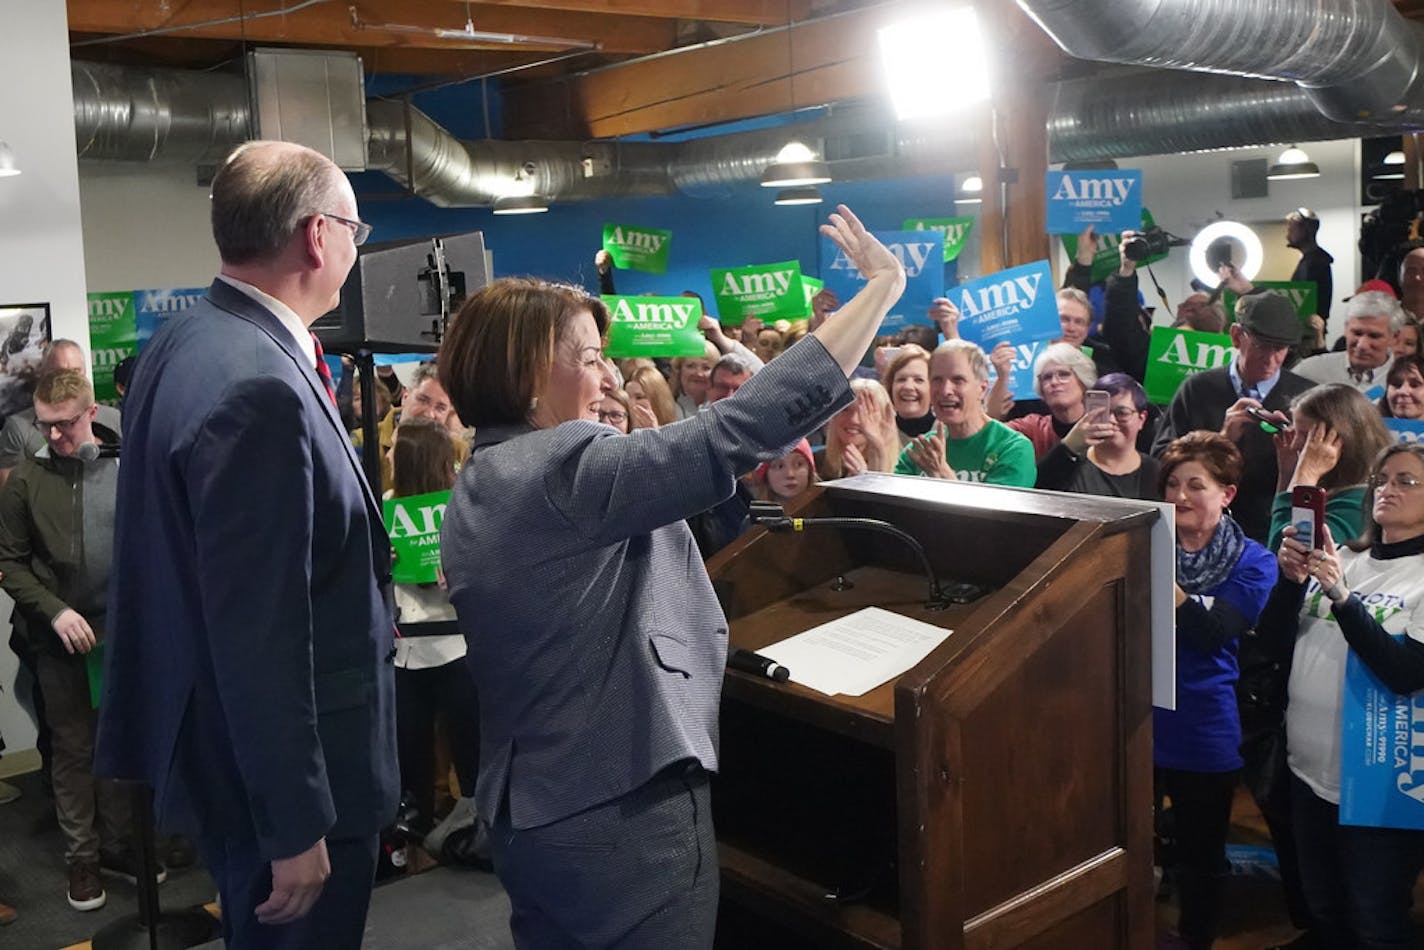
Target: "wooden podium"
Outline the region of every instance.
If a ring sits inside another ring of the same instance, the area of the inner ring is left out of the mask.
[[[868,517],[888,521],[919,539],[940,579],[984,584],[989,593],[971,604],[927,611],[927,581],[911,548],[880,533],[808,526],[802,533],[753,530],[709,561],[709,572],[727,613],[732,646],[755,650],[869,605],[954,629],[952,635],[912,671],[859,697],[835,696],[728,670],[722,708],[721,767],[713,792],[722,874],[721,933],[753,933],[758,947],[993,948],[1147,948],[1153,941],[1150,535],[1157,511],[1140,503],[875,474],[829,484],[807,494],[788,514],[804,517]],[[718,944],[749,946],[744,935]]]

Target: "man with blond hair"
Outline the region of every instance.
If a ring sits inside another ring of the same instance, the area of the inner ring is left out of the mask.
[[[0,493],[0,583],[25,621],[52,737],[52,779],[57,817],[65,839],[69,905],[79,911],[97,910],[107,901],[99,870],[134,879],[137,867],[129,836],[129,813],[124,796],[109,782],[94,779],[95,718],[91,705],[87,657],[104,636],[113,542],[117,459],[101,456],[97,443],[117,443],[120,433],[97,425],[93,390],[82,371],[60,370],[42,375],[33,394],[34,427],[45,442],[38,451],[21,462]]]

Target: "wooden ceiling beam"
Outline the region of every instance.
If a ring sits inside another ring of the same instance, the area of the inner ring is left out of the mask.
[[[444,39],[434,35],[354,26],[349,8],[354,7],[361,24],[389,24],[456,29],[463,27],[463,8],[446,0],[403,0],[399,4],[359,0],[355,4],[334,0],[288,14],[254,19],[252,14],[292,7],[292,0],[189,0],[177,6],[141,3],[130,0],[68,0],[69,28],[74,32],[120,35],[246,16],[244,20],[190,28],[169,36],[345,47],[400,47],[430,49],[511,49],[509,44]],[[676,24],[672,20],[650,17],[533,9],[476,3],[472,7],[475,28],[482,31],[586,40],[600,44],[602,52],[639,54],[666,50],[676,43]],[[519,45],[520,50],[557,50],[557,46]]]
[[[904,4],[892,4],[802,23],[787,29],[676,54],[636,61],[579,76],[507,89],[506,133],[509,138],[602,138],[758,116],[880,93],[883,88],[874,31],[904,10]]]
[[[700,0],[481,0],[481,6],[503,6],[550,10],[577,11],[770,26],[776,26],[807,18],[812,8],[809,0]]]

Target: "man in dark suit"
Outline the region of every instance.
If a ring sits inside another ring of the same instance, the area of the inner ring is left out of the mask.
[[[1245,461],[1241,483],[1232,506],[1232,515],[1250,538],[1266,544],[1272,502],[1275,494],[1278,470],[1272,439],[1247,412],[1248,407],[1274,411],[1287,409],[1295,397],[1315,384],[1282,368],[1290,349],[1299,342],[1302,326],[1290,302],[1272,291],[1245,295],[1237,304],[1238,319],[1229,329],[1236,355],[1229,365],[1195,374],[1184,381],[1164,414],[1151,454],[1158,457],[1173,440],[1193,430],[1219,431],[1237,445]]]
[[[193,831],[220,887],[226,940],[230,947],[359,947],[381,829],[394,816],[398,793],[393,714],[393,627],[381,586],[389,576],[389,547],[377,503],[365,481],[318,366],[309,326],[332,307],[370,227],[360,222],[352,189],[337,167],[314,151],[285,143],[255,142],[239,147],[212,182],[212,221],[223,268],[204,301],[158,331],[139,358],[126,399],[124,457],[120,475],[99,766],[106,774],[148,782],[164,827]]]

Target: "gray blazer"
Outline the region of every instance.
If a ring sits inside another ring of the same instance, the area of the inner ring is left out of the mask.
[[[727,624],[684,519],[731,496],[737,476],[783,453],[851,400],[845,376],[818,340],[809,336],[770,363],[735,394],[686,420],[624,436],[597,422],[577,421],[538,431],[525,426],[481,428],[447,509],[442,532],[443,566],[480,696],[482,736],[476,810],[491,822],[507,796],[511,825],[519,829],[545,825],[634,790],[671,763],[693,758],[709,771],[717,768],[717,716],[727,648]]]

